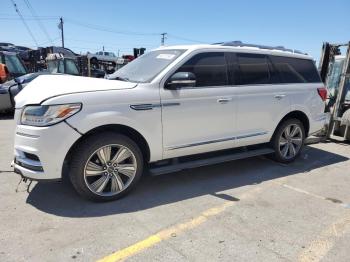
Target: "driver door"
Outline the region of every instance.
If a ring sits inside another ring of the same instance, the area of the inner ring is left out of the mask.
[[[193,73],[196,79],[196,86],[188,87],[184,86],[174,90],[167,89],[166,84],[160,88],[162,111],[163,139],[163,158],[169,158],[212,151],[234,147],[234,139],[233,135],[234,131],[235,115],[234,87],[229,85],[228,69],[224,52],[207,52],[193,55],[190,59],[178,68],[176,72],[188,72]]]

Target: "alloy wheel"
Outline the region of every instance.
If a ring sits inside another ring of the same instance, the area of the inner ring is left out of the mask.
[[[130,149],[121,145],[114,144],[104,146],[98,149],[89,157],[84,169],[84,179],[86,184],[90,191],[91,191],[95,194],[103,196],[110,196],[118,194],[126,189],[130,185],[134,178],[137,170],[137,164],[136,157]]]
[[[302,146],[303,142],[303,134],[301,129],[299,125],[295,124],[289,124],[283,131],[280,137],[279,142],[279,149],[281,154],[284,159],[291,159],[296,156],[299,152]]]

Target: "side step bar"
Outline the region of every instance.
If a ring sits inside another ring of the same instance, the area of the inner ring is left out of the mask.
[[[274,150],[270,148],[262,148],[260,149],[255,149],[242,152],[233,153],[224,155],[216,156],[208,158],[198,159],[190,161],[182,162],[177,162],[159,167],[151,167],[148,172],[153,176],[159,175],[176,172],[183,170],[210,165],[242,159],[252,157],[263,155],[270,154],[274,152]]]

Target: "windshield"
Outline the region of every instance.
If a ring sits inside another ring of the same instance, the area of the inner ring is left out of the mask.
[[[11,55],[5,54],[5,63],[11,75],[16,76],[18,76],[23,75],[27,73],[25,68],[24,66],[16,55]]]
[[[154,78],[173,61],[187,50],[157,50],[145,54],[139,57],[123,67],[111,75],[108,76],[108,79],[112,79],[123,80],[127,81],[145,83],[150,82]]]

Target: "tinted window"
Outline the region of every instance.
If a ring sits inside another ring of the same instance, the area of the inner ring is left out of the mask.
[[[272,56],[271,55],[271,59],[275,67],[279,72],[283,83],[312,83],[321,82],[321,80],[313,61],[312,60],[286,57]]]
[[[176,72],[192,72],[196,77],[196,86],[200,87],[207,86],[221,86],[227,84],[227,68],[224,53],[214,52],[210,53],[204,53],[196,55],[189,60],[182,66]]]
[[[241,85],[258,84],[268,84],[273,82],[272,78],[271,69],[268,58],[264,55],[254,54],[244,54],[238,53],[237,58],[239,70],[239,76],[236,83]]]

